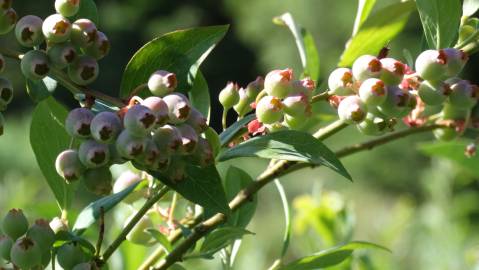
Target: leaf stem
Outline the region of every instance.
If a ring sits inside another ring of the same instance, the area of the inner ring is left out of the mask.
[[[288,201],[284,187],[278,179],[275,179],[274,182],[280,196],[284,211],[285,219],[285,230],[283,240],[283,244],[280,258],[284,257],[289,247],[291,232],[291,215]]]
[[[227,114],[229,109],[223,108],[222,117],[222,125],[223,131],[226,130],[227,126]]]

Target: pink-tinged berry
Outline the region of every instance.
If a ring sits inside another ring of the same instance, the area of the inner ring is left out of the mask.
[[[271,124],[280,121],[283,117],[283,105],[280,99],[276,97],[272,96],[263,96],[256,106],[256,115],[258,120],[262,123],[267,124]]]
[[[32,15],[28,15],[21,18],[17,23],[15,29],[15,35],[17,40],[22,46],[27,47],[32,47],[40,45],[44,41],[44,37],[42,31],[43,20],[40,17]]]
[[[111,172],[107,166],[98,168],[86,170],[83,176],[83,181],[85,186],[87,190],[99,196],[105,196],[110,194],[112,190],[112,182],[113,178]]]
[[[395,59],[391,58],[384,58],[380,60],[382,67],[380,78],[384,83],[386,85],[397,85],[401,83],[404,77],[404,75],[406,71],[406,66],[401,62]]]
[[[77,52],[73,45],[71,43],[65,42],[67,43],[61,43],[53,44],[47,51],[48,57],[53,66],[59,69],[61,69],[66,68],[66,67],[74,62],[77,56]]]
[[[470,158],[475,156],[477,151],[477,147],[475,143],[471,143],[466,146],[465,151],[464,153],[466,157]]]
[[[290,94],[292,90],[292,86],[293,72],[291,69],[284,69],[282,70],[273,70],[267,74],[264,80],[264,89],[268,95],[273,96],[280,99],[284,98],[289,94]]]
[[[14,243],[12,239],[9,237],[5,235],[0,235],[0,258],[2,258],[7,261],[10,261],[10,252],[12,247]]]
[[[109,161],[110,154],[109,151],[109,147],[106,145],[93,140],[87,140],[82,143],[79,148],[78,155],[81,162],[85,167],[89,169],[98,168],[106,165]]]
[[[5,107],[9,104],[10,104],[13,98],[13,87],[10,81],[9,80],[2,77],[0,77],[0,107]]]
[[[38,80],[42,79],[46,77],[50,70],[50,66],[47,54],[43,51],[39,50],[31,50],[24,55],[21,61],[21,70],[23,75],[27,78],[31,80]]]
[[[142,181],[140,175],[129,170],[127,170],[120,175],[115,182],[113,186],[113,193],[118,193],[124,190],[132,185],[136,184]],[[131,193],[124,199],[122,201],[128,204],[130,204],[138,200],[143,197],[144,194],[145,196],[145,190],[136,190]]]
[[[259,93],[264,89],[264,78],[260,76],[258,76],[255,81],[250,82],[245,89],[246,96],[247,96],[251,103],[252,102],[253,102],[256,98]]]
[[[223,107],[226,110],[231,108],[238,103],[240,99],[239,92],[239,88],[237,84],[232,82],[228,82],[226,86],[220,91],[219,96],[219,101]]]
[[[147,107],[139,104],[136,104],[128,109],[124,117],[123,123],[125,128],[132,134],[139,137],[144,137],[151,133],[156,124],[157,120],[154,112]]]
[[[186,96],[182,94],[178,93],[173,93],[164,97],[163,100],[166,103],[169,110],[169,123],[176,124],[180,124],[185,122],[189,117],[192,107],[190,102]]]
[[[116,149],[121,157],[128,159],[133,159],[141,155],[145,150],[147,141],[145,137],[137,137],[132,134],[126,129],[121,132],[116,141]]]
[[[91,133],[90,126],[91,128],[91,122],[95,116],[91,110],[86,108],[76,108],[69,113],[65,121],[65,128],[68,134],[73,137],[83,139],[90,137]]]
[[[310,116],[311,114],[311,107],[312,107],[307,97],[303,94],[298,94],[296,95],[291,95],[287,97],[283,100],[283,108],[285,113],[289,115],[294,117],[297,116],[299,117],[304,116]]]
[[[386,99],[382,104],[378,106],[378,110],[383,114],[388,117],[402,117],[406,115],[411,109],[412,96],[410,95],[408,91],[403,90],[397,86],[387,86],[387,95]]]
[[[179,150],[182,145],[182,139],[180,131],[174,126],[170,125],[166,125],[158,128],[154,131],[153,138],[156,143],[160,149],[168,152],[169,153],[173,153]]]
[[[464,80],[460,80],[450,86],[451,92],[449,96],[449,100],[450,104],[459,108],[466,109],[470,109],[476,105],[478,100],[479,89],[476,85],[472,85],[469,81]]]
[[[169,112],[168,105],[164,102],[162,98],[154,96],[144,99],[140,104],[148,108],[155,114],[156,118],[156,125],[159,126],[163,125],[167,123],[169,119]]]
[[[190,125],[198,134],[200,134],[204,132],[208,129],[208,121],[206,117],[200,112],[194,108],[192,108],[191,112],[189,117],[185,123],[186,124]]]
[[[443,141],[450,141],[454,139],[458,136],[458,133],[455,128],[449,127],[445,128],[440,128],[433,130],[433,133],[436,139]]]
[[[446,74],[448,77],[452,77],[456,76],[461,72],[465,65],[468,60],[468,56],[464,51],[453,48],[447,48],[442,50],[445,55],[446,55],[447,59],[447,65]]]
[[[366,105],[371,106],[376,106],[382,104],[385,100],[387,96],[387,89],[383,81],[375,78],[371,78],[364,81],[361,85],[359,89],[359,97]]]
[[[68,182],[72,182],[79,179],[83,173],[85,169],[79,158],[77,150],[69,149],[62,152],[58,155],[55,163],[55,167],[58,174]]]
[[[365,118],[367,113],[367,109],[365,104],[361,100],[358,96],[349,96],[340,102],[338,107],[338,111],[339,119],[349,124],[358,123],[362,122]]]
[[[13,240],[15,240],[26,233],[28,229],[28,222],[26,217],[21,209],[11,209],[5,216],[2,221],[2,231]]]
[[[79,10],[80,6],[80,1],[82,0],[56,0],[55,3],[55,10],[62,15],[66,17],[70,17],[75,15]]]
[[[149,234],[146,230],[149,228],[154,228],[154,226],[152,220],[147,216],[143,216],[128,234],[127,233],[126,239],[132,243],[134,244],[148,246],[153,244],[154,240],[151,234]],[[133,215],[126,220],[125,225],[126,226],[135,215],[134,213]]]
[[[108,38],[103,32],[97,31],[97,34],[95,39],[94,42],[83,49],[84,53],[98,60],[99,60],[105,57],[109,52],[111,47],[110,42]]]
[[[17,21],[17,14],[13,8],[9,8],[5,10],[0,10],[0,35],[6,34],[12,30],[14,28]]]
[[[351,70],[347,68],[338,68],[331,73],[328,79],[328,87],[332,94],[342,96],[350,95],[355,93],[354,88],[354,83],[353,74]]]
[[[42,262],[42,250],[35,241],[27,237],[24,237],[17,240],[12,247],[10,254],[11,262],[18,267],[22,269],[30,269],[36,266],[40,266]]]
[[[352,67],[352,73],[355,79],[359,81],[364,81],[370,78],[379,78],[381,74],[382,66],[381,62],[376,56],[368,55],[364,55],[358,58],[357,58]]]
[[[54,43],[59,43],[67,41],[70,37],[72,26],[69,20],[63,16],[59,14],[53,14],[46,18],[43,23],[42,30],[43,34],[47,41]]]
[[[163,70],[158,70],[151,75],[148,81],[148,87],[153,95],[162,97],[167,95],[171,93],[176,89],[177,85],[177,79],[175,74],[171,72]]]
[[[426,50],[419,55],[416,60],[415,65],[417,74],[425,80],[439,80],[443,79],[446,74],[447,70],[447,56],[443,50]]]
[[[119,134],[122,130],[122,123],[120,118],[117,114],[112,112],[105,111],[101,112],[94,117],[91,122],[90,127],[92,137],[97,141],[103,143],[112,143],[117,138]]]
[[[316,87],[315,82],[309,78],[306,78],[298,81],[293,81],[292,85],[293,87],[292,93],[291,95],[297,94],[301,94],[305,95],[310,101],[312,97]]]
[[[76,58],[71,64],[68,68],[68,75],[71,80],[75,83],[79,85],[87,85],[95,81],[99,74],[99,66],[97,60],[87,55],[83,55]]]
[[[84,48],[93,45],[97,37],[97,33],[98,31],[95,24],[91,20],[83,18],[85,19],[79,19],[75,21],[72,25],[71,35],[71,39],[72,43],[79,47]]]
[[[448,84],[441,81],[423,81],[420,85],[417,91],[419,96],[424,103],[431,106],[438,105],[442,103],[446,100],[447,96],[451,94],[452,90]]]

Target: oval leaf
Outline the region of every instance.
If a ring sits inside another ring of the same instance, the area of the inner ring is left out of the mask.
[[[164,249],[167,253],[171,252],[173,249],[173,248],[170,242],[165,235],[158,231],[159,230],[151,229],[151,228],[146,230],[154,239],[158,241],[158,242]]]
[[[358,3],[357,13],[356,16],[353,29],[353,36],[355,36],[358,32],[360,27],[368,17],[374,6],[376,2],[376,0],[359,0]]]
[[[234,166],[229,167],[224,181],[226,196],[230,202],[242,189],[246,187],[253,182],[253,180],[250,175],[241,169]],[[244,205],[235,211],[227,221],[230,226],[241,227],[246,227],[249,223],[253,217],[258,203],[256,194],[254,194],[251,199]]]
[[[200,253],[203,255],[211,255],[232,243],[232,241],[242,238],[245,234],[254,234],[249,231],[239,227],[222,227],[217,229],[207,236],[200,249]]]
[[[198,72],[191,90],[189,92],[189,98],[194,108],[195,108],[200,112],[207,118],[209,124],[210,116],[210,98],[208,85],[204,77],[201,72]]]
[[[237,135],[247,124],[257,118],[255,114],[249,114],[240,120],[236,122],[230,126],[220,134],[220,138],[221,146],[225,146],[229,144]]]
[[[92,0],[81,0],[80,4],[80,8],[76,15],[72,18],[72,22],[78,19],[82,18],[86,18],[92,21],[96,24],[98,25],[99,21],[99,19],[97,7],[94,1]]]
[[[479,0],[464,0],[463,5],[463,16],[471,16],[476,13],[479,8]]]
[[[35,81],[27,79],[26,80],[26,88],[27,92],[32,100],[35,102],[39,102],[51,96],[53,92],[54,92],[58,84],[57,81],[49,77],[46,77],[42,80]]]
[[[321,142],[308,133],[291,130],[284,130],[253,138],[223,152],[218,158],[219,162],[240,157],[258,157],[262,158],[304,162],[316,165],[323,165],[337,172],[350,180],[351,177],[334,153]]]

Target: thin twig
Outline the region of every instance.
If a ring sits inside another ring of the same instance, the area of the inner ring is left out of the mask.
[[[99,256],[101,253],[101,246],[104,238],[105,224],[105,220],[104,216],[105,212],[104,211],[104,207],[100,207],[100,211],[99,228],[99,235],[96,247],[95,257],[99,257]]]

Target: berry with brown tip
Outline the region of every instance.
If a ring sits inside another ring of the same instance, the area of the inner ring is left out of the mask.
[[[356,59],[352,67],[352,73],[355,79],[359,81],[364,81],[370,78],[379,78],[381,74],[382,66],[381,61],[376,56],[368,55],[363,55]]]
[[[99,60],[105,57],[109,52],[111,47],[110,42],[108,38],[103,32],[97,30],[97,34],[95,39],[93,43],[84,48],[83,51],[88,55],[95,58],[95,59]]]
[[[12,247],[10,254],[11,262],[18,267],[22,269],[30,269],[36,266],[41,265],[42,261],[41,262],[42,256],[42,250],[35,241],[27,237],[19,238]]]
[[[77,56],[77,52],[73,45],[71,43],[65,42],[67,43],[61,43],[53,44],[47,51],[48,56],[50,61],[55,68],[61,69],[66,68],[66,67],[74,62]]]
[[[270,124],[280,121],[283,117],[283,105],[280,99],[276,97],[272,96],[264,96],[259,101],[256,106],[256,115],[258,119],[261,123]]]
[[[384,83],[386,85],[397,85],[401,83],[404,77],[406,70],[406,66],[401,62],[395,59],[391,58],[384,58],[380,60],[382,66],[380,78]]]
[[[55,241],[55,233],[51,228],[48,221],[43,219],[39,219],[34,222],[34,223],[28,230],[26,234],[26,236],[35,241],[42,250],[50,250],[50,249]]]
[[[77,151],[73,149],[69,149],[62,152],[58,155],[55,163],[55,167],[58,174],[62,177],[68,182],[72,182],[79,179],[83,173],[85,169],[79,158]]]
[[[213,165],[215,161],[214,153],[209,141],[201,137],[199,137],[196,149],[193,154],[192,157],[193,162],[197,165],[201,167],[206,167],[210,165]]]
[[[446,74],[447,70],[447,57],[446,53],[442,50],[426,50],[419,55],[416,60],[415,65],[417,74],[425,80],[439,80],[443,79]]]
[[[465,80],[461,80],[449,86],[451,91],[449,98],[449,102],[454,106],[464,109],[470,109],[477,104],[479,91],[478,87]]]
[[[371,78],[364,81],[361,85],[359,89],[359,96],[364,103],[369,106],[376,106],[381,104],[385,101],[387,94],[387,89],[383,81],[375,78]]]
[[[21,209],[11,209],[5,216],[3,219],[2,224],[2,231],[7,235],[14,240],[18,239],[18,238],[26,233],[28,229],[28,222],[26,217]]]
[[[99,196],[104,196],[110,194],[112,190],[112,185],[113,177],[109,168],[107,167],[102,167],[98,168],[86,170],[83,176],[83,180],[86,188],[91,192]]]
[[[291,95],[287,97],[283,100],[283,108],[285,113],[289,115],[294,117],[297,116],[307,116],[311,115],[311,105],[306,95],[302,94],[294,94],[296,95]]]
[[[43,51],[39,50],[31,50],[25,54],[21,60],[21,70],[23,75],[27,78],[31,80],[38,80],[42,79],[46,77],[50,70],[50,66],[47,54]]]
[[[409,105],[412,99],[412,97],[408,92],[403,90],[397,86],[387,86],[387,95],[386,99],[382,104],[377,107],[379,111],[383,114],[388,117],[401,117],[408,113],[411,109]]]
[[[84,18],[75,21],[72,25],[71,36],[71,40],[73,44],[82,48],[86,48],[94,43],[97,37],[97,33],[98,31],[96,26],[91,20]]]
[[[446,74],[448,77],[452,77],[456,76],[461,72],[465,65],[468,60],[468,55],[463,51],[458,49],[452,48],[447,48],[442,50],[445,55],[446,55],[447,59],[447,63]]]
[[[6,34],[12,30],[14,28],[17,21],[17,14],[13,8],[9,8],[4,10],[0,10],[0,35]]]
[[[123,123],[125,128],[132,134],[136,136],[143,137],[147,135],[152,131],[156,124],[157,120],[154,112],[147,107],[139,104],[136,104],[128,109],[124,117]]]
[[[200,134],[204,132],[208,129],[207,118],[203,116],[203,114],[194,108],[193,107],[191,111],[189,117],[185,123],[186,124],[190,125],[198,134]]]
[[[169,119],[169,114],[168,105],[164,102],[162,98],[154,96],[152,96],[145,99],[140,104],[148,108],[155,114],[156,118],[156,124],[157,126],[161,126],[167,123]]]
[[[97,168],[101,167],[105,165],[109,162],[109,157],[110,155],[108,146],[104,144],[98,142],[94,140],[86,140],[79,146],[78,156],[81,162],[86,168],[90,169]]]
[[[22,46],[27,47],[32,47],[40,45],[44,41],[44,37],[42,31],[43,20],[40,17],[32,15],[28,15],[21,18],[17,23],[15,27],[15,35],[17,40]]]
[[[338,110],[339,119],[349,124],[362,122],[366,118],[367,110],[366,106],[361,99],[357,96],[348,96],[339,103]]]
[[[192,107],[190,102],[186,96],[182,94],[178,93],[173,93],[164,97],[163,100],[167,104],[169,111],[169,122],[173,124],[180,124],[185,122],[189,117]]]
[[[138,137],[132,134],[126,129],[121,132],[116,141],[116,148],[120,156],[127,159],[131,160],[141,155],[145,151],[146,145],[146,137]]]
[[[162,70],[158,70],[153,73],[150,77],[147,84],[149,89],[153,95],[162,97],[167,95],[171,93],[176,89],[177,85],[177,81],[176,74],[168,71]]]
[[[194,129],[189,125],[185,124],[184,124],[177,126],[177,127],[180,132],[182,140],[182,145],[180,149],[181,154],[190,154],[194,152],[196,148],[198,141],[198,135]]]
[[[90,137],[91,133],[91,122],[95,116],[91,110],[87,108],[76,108],[69,113],[65,121],[65,128],[68,134],[73,137],[83,139]]]
[[[79,85],[86,85],[91,83],[95,81],[99,74],[99,67],[98,63],[96,59],[90,56],[83,55],[76,58],[71,64],[68,68],[68,75],[71,80],[75,83]]]
[[[351,70],[347,68],[338,68],[331,73],[328,79],[328,86],[331,93],[335,95],[344,96],[354,94],[354,83],[353,74]]]
[[[118,136],[122,129],[122,123],[120,118],[117,114],[112,112],[105,111],[101,112],[94,117],[91,122],[90,127],[92,137],[99,142],[104,143],[112,143]]]
[[[167,151],[167,153],[173,153],[179,150],[182,145],[182,139],[181,134],[177,127],[170,125],[165,125],[158,128],[154,131],[153,138],[155,142],[161,151]]]
[[[55,3],[55,10],[62,15],[66,17],[70,17],[73,16],[79,11],[80,7],[80,0],[56,0]]]
[[[268,95],[273,96],[280,99],[284,98],[291,93],[292,89],[293,71],[289,69],[277,70],[273,70],[267,74],[264,80],[264,89]]]
[[[226,86],[220,91],[219,96],[219,101],[223,107],[223,108],[227,110],[231,108],[237,104],[240,100],[239,91],[239,87],[236,83],[230,82],[228,82]]]
[[[53,14],[48,17],[43,21],[42,30],[43,34],[47,41],[54,43],[59,43],[67,41],[70,37],[72,26],[69,20],[63,16],[59,14]]]

